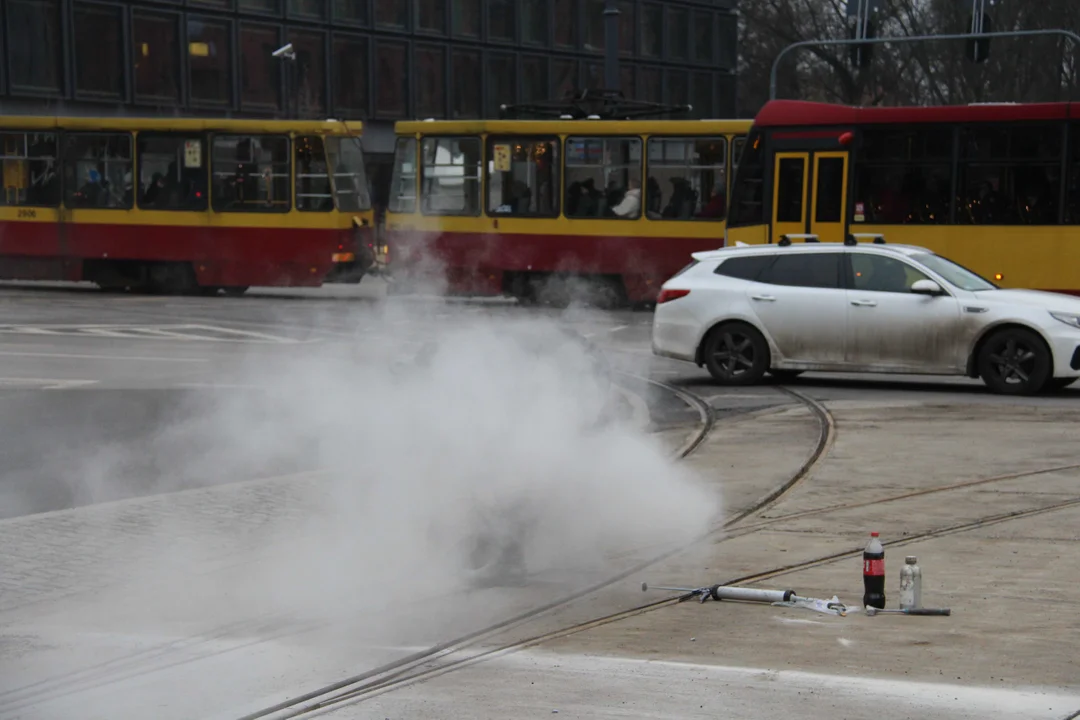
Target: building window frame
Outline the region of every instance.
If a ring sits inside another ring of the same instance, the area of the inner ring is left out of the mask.
[[[370,26],[371,20],[371,7],[369,0],[362,0],[366,7],[366,13],[367,17],[366,21],[359,21],[346,17],[339,17],[338,13],[336,9],[337,3],[331,0],[329,9],[330,17],[329,22],[333,29],[339,26],[345,26],[349,28],[366,28]]]
[[[443,7],[443,31],[421,27],[420,20],[421,16],[420,7],[421,0],[412,0],[412,6],[411,10],[413,19],[414,32],[418,37],[425,38],[448,38],[451,34],[452,12],[452,1],[446,0]]]
[[[0,73],[4,82],[0,87],[13,97],[42,98],[54,99],[72,96],[74,87],[73,66],[75,61],[71,51],[73,37],[69,29],[71,14],[66,11],[67,3],[61,0],[57,4],[57,27],[60,51],[56,59],[60,76],[57,91],[26,85],[17,85],[10,81],[7,71],[12,65],[14,57],[10,35],[11,30],[8,15],[10,9],[5,3],[3,17],[0,17],[0,40],[3,44],[4,67]]]
[[[189,63],[187,53],[182,51],[187,45],[186,12],[150,6],[130,6],[128,17],[128,33],[126,40],[130,52],[129,63],[131,78],[131,94],[132,104],[143,107],[171,107],[181,108],[191,107],[188,84]],[[175,20],[177,32],[176,39],[178,44],[177,50],[178,96],[175,106],[166,105],[163,98],[139,95],[137,88],[137,79],[135,71],[134,43],[135,39],[134,27],[136,19],[139,15],[150,17],[172,16]]]
[[[322,63],[322,71],[321,88],[323,100],[323,107],[315,111],[314,117],[325,116],[329,113],[331,102],[330,64],[332,60],[330,53],[330,35],[325,28],[292,25],[286,27],[285,42],[291,42],[289,38],[291,33],[309,34],[320,36]],[[294,68],[294,78],[297,85],[292,89],[294,93],[299,94],[299,85],[300,79],[299,68],[297,64]],[[288,95],[289,88],[285,86],[286,98],[290,103],[295,103],[296,113],[300,113],[298,97],[295,101]]]
[[[440,119],[449,117],[449,98],[450,82],[448,70],[450,53],[450,47],[449,43],[429,41],[425,38],[411,44],[410,53],[410,70],[415,74],[417,69],[416,54],[424,50],[438,51],[442,55],[441,70],[441,83],[443,92],[441,112],[434,116],[421,112],[419,100],[420,91],[419,83],[410,80],[408,89],[411,96],[411,106],[416,117],[433,117]]]
[[[372,65],[370,74],[373,78],[371,101],[374,111],[371,118],[378,120],[396,120],[404,116],[410,116],[412,109],[412,85],[411,78],[413,70],[412,58],[414,41],[387,33],[380,33],[372,36],[373,44],[371,51]],[[378,72],[379,48],[386,45],[403,47],[405,60],[405,86],[403,96],[405,107],[403,113],[385,111],[379,112],[379,83],[381,79]]]
[[[183,44],[181,48],[185,67],[188,105],[192,108],[217,110],[226,109],[234,109],[238,106],[239,98],[239,82],[237,60],[239,56],[237,51],[238,33],[238,24],[230,17],[212,16],[199,13],[185,14],[183,26]],[[229,70],[226,74],[229,83],[228,94],[228,100],[224,102],[197,100],[194,96],[191,85],[190,38],[188,34],[188,24],[192,20],[226,25],[229,42],[228,54]],[[184,48],[188,48],[188,52],[183,52]]]
[[[243,112],[260,113],[270,112],[279,113],[284,111],[291,106],[291,102],[286,95],[286,81],[285,72],[280,70],[276,73],[277,77],[276,88],[277,98],[272,106],[268,104],[248,102],[244,101],[243,72],[241,57],[241,32],[243,28],[252,28],[264,30],[273,30],[278,38],[275,42],[280,48],[284,43],[285,27],[280,23],[260,21],[245,21],[236,24],[236,101],[238,109]],[[280,68],[280,62],[275,60],[278,64]]]
[[[291,21],[295,21],[325,25],[332,22],[332,15],[333,5],[326,0],[322,0],[325,4],[326,10],[325,14],[321,17],[314,16],[296,12],[290,6],[289,0],[285,0],[284,5],[285,18]]]
[[[272,10],[255,9],[245,8],[240,8],[237,2],[235,12],[242,18],[246,17],[265,18],[271,18],[279,20],[284,16],[285,10],[285,4],[283,0],[277,0],[278,4],[278,10]]]
[[[336,30],[330,33],[329,44],[331,65],[329,74],[331,92],[329,106],[334,116],[346,116],[350,113],[361,111],[361,117],[366,117],[370,114],[373,100],[373,73],[372,62],[374,41],[370,34],[356,32],[351,29],[347,31]],[[338,97],[336,81],[339,70],[338,64],[334,62],[335,57],[334,48],[338,37],[350,42],[363,42],[365,46],[364,76],[366,100],[364,108],[345,108],[338,105]]]
[[[70,44],[65,43],[65,67],[70,77],[71,95],[75,100],[95,102],[103,102],[129,104],[133,101],[134,87],[132,68],[130,14],[126,11],[127,7],[119,2],[91,0],[72,7],[71,13],[64,18],[64,29],[65,37],[70,39]],[[77,67],[78,62],[75,32],[75,9],[87,8],[110,9],[118,14],[120,33],[121,90],[119,98],[99,93],[79,90],[77,82]],[[0,71],[0,88],[6,87],[5,81],[6,65]]]

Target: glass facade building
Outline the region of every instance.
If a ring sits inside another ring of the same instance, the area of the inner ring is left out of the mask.
[[[335,117],[364,120],[366,148],[376,156],[392,152],[392,122],[401,118],[494,118],[500,104],[552,99],[571,89],[604,86],[604,0],[0,0],[3,27],[0,72],[0,114],[217,115],[236,117]],[[625,95],[644,100],[693,104],[696,117],[734,117],[737,52],[736,0],[619,0],[620,85]],[[291,42],[296,54],[294,63],[273,58],[273,51]]]

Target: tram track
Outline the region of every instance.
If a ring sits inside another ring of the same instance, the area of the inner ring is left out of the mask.
[[[282,625],[289,626],[286,618],[279,616],[267,616],[225,624],[200,636],[176,640],[0,692],[0,717],[5,717],[41,703],[154,673],[245,649],[270,640],[281,640],[330,627],[330,622],[308,622],[281,630]],[[671,392],[697,411],[700,420],[686,440],[673,454],[677,459],[685,458],[697,449],[713,430],[716,415],[708,403],[689,392],[640,376],[631,376],[647,384]],[[534,617],[586,596],[642,570],[645,565],[636,565],[617,576],[474,633],[477,639],[492,632],[505,631]],[[468,592],[452,591],[434,595],[428,594],[416,605],[463,596]],[[217,647],[223,640],[243,634],[257,635],[257,639],[243,641],[225,648]],[[647,561],[651,564],[682,550],[678,548],[664,553],[662,557]],[[256,631],[273,626],[279,629],[264,635]],[[425,657],[438,650],[431,648],[418,655]],[[179,660],[172,656],[179,651],[186,654]],[[612,374],[628,377],[632,375],[616,371]],[[201,653],[198,648],[209,648]],[[462,642],[462,637],[452,642]]]
[[[348,702],[359,701],[380,692],[416,682],[477,663],[501,654],[595,627],[671,604],[671,599],[657,600],[617,613],[492,649],[481,650],[465,658],[453,659],[444,665],[423,669],[424,665],[476,646],[480,642],[524,624],[639,573],[714,535],[714,529],[682,546],[658,554],[590,587],[497,624],[427,649],[398,660],[243,716],[240,720],[257,720],[274,717],[280,720],[314,714]],[[724,523],[721,528],[731,528],[745,518],[764,511],[778,502],[812,472],[825,456],[836,436],[835,420],[825,406],[800,392],[783,387],[782,392],[808,406],[820,425],[819,439],[810,455],[798,471],[773,491]],[[671,393],[698,411],[699,421],[696,428],[674,455],[680,460],[688,457],[705,442],[716,426],[716,412],[707,400],[674,385],[625,371],[613,370],[613,374]]]
[[[513,641],[486,647],[480,644],[570,602],[569,598],[526,613],[511,623],[490,627],[281,703],[244,716],[241,720],[297,718],[315,716],[374,698],[379,695],[557,639],[681,603],[695,595],[685,593],[636,605],[624,610]],[[611,585],[721,532],[725,534],[713,542],[723,543],[798,518],[867,506],[1043,474],[1080,469],[1080,464],[1062,465],[954,483],[872,500],[830,506],[768,518],[745,525],[744,521],[764,514],[810,477],[837,439],[837,421],[822,403],[796,390],[778,385],[776,389],[807,407],[819,422],[820,431],[817,443],[802,467],[782,484],[723,523],[720,527],[676,550],[667,552],[577,595],[574,600]],[[913,534],[883,543],[887,547],[896,547],[980,529],[1007,522],[1031,518],[1080,505],[1080,497],[1071,497],[1038,507],[998,513]],[[722,585],[750,584],[860,556],[862,548],[858,547],[722,581]],[[680,448],[680,457],[687,457],[704,442],[715,427],[715,413],[706,400],[675,386],[637,375],[637,379],[669,391],[700,410],[702,421],[697,432]]]
[[[1030,476],[1080,469],[1080,464],[1061,465],[938,486],[877,499],[822,507],[770,517],[762,517],[811,475],[837,440],[837,421],[822,403],[797,390],[783,386],[771,386],[807,408],[818,422],[819,432],[814,448],[798,471],[761,498],[689,544],[656,555],[602,581],[567,596],[489,626],[244,716],[241,720],[311,716],[370,699],[378,695],[562,637],[578,633],[685,601],[690,595],[666,597],[572,625],[509,642],[493,643],[499,636],[641,572],[703,540],[722,543],[796,519],[995,483]],[[138,664],[151,659],[142,653],[88,670],[80,677],[78,672],[0,694],[0,715],[57,697],[232,651],[254,643],[243,643],[232,648],[216,649],[150,668]],[[679,386],[614,369],[612,375],[674,395],[697,412],[698,422],[673,455],[684,460],[701,447],[718,426],[717,414],[707,400]],[[996,514],[908,536],[883,544],[897,546],[1053,512],[1080,504],[1080,496],[1036,508]],[[752,583],[855,557],[863,550],[859,548],[813,558],[728,580],[724,584]],[[234,629],[228,625],[208,637],[196,639],[193,645],[210,642]],[[129,665],[131,672],[113,675],[108,665]],[[310,629],[274,633],[272,639],[283,639]],[[790,411],[792,405],[786,404],[768,412]],[[446,593],[448,598],[462,593]]]

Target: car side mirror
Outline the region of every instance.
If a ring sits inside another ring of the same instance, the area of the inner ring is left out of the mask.
[[[923,279],[917,281],[912,285],[910,290],[912,293],[933,296],[945,295],[944,291],[940,285],[934,281],[929,279]]]

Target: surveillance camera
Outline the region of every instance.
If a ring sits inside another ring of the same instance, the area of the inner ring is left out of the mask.
[[[282,57],[291,59],[295,57],[295,53],[291,42],[273,52],[272,57],[281,59]]]

